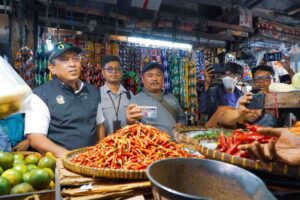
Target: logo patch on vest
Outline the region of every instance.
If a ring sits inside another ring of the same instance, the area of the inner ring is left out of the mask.
[[[64,97],[62,95],[58,95],[56,98],[57,103],[60,104],[64,104],[65,102]]]

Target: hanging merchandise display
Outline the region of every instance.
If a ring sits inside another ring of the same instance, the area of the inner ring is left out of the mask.
[[[195,57],[196,63],[196,74],[195,72],[197,80],[204,80],[204,76],[205,60],[204,53],[201,51],[196,51],[196,59]]]
[[[102,74],[100,65],[95,63],[91,63],[88,59],[84,59],[82,62],[82,67],[81,80],[82,80],[93,85],[94,85],[99,88],[100,87],[104,84],[104,80]]]
[[[134,95],[135,95],[141,91],[141,86],[139,76],[136,72],[132,71],[128,71],[130,72],[125,72],[123,76],[123,84],[126,89],[132,91]]]
[[[184,55],[183,59],[182,57],[183,65],[183,70],[179,70],[182,72],[183,72],[181,82],[183,82],[184,87],[180,88],[182,89],[182,93],[184,98],[181,99],[181,105],[187,110],[189,107],[189,95],[188,91],[189,87],[189,58]]]
[[[179,90],[180,84],[180,76],[179,72],[180,66],[180,58],[173,52],[174,53],[170,53],[168,58],[169,67],[170,71],[171,79],[172,92],[175,97],[179,100],[180,100],[180,88]]]
[[[168,59],[167,50],[163,49],[165,50],[161,50],[161,60],[164,72],[164,89],[166,92],[170,92],[172,91],[170,77],[170,72],[168,63]]]
[[[188,104],[188,111],[189,115],[188,117],[190,125],[197,125],[198,119],[198,103],[196,86],[197,82],[196,73],[196,65],[194,60],[192,59],[191,58],[188,62],[188,95],[189,99]]]
[[[250,66],[249,66],[246,64],[242,65],[243,67],[243,71],[242,80],[247,81],[253,80],[252,79],[252,75]]]
[[[288,53],[288,54],[291,59],[291,67],[294,71],[295,72],[300,72],[300,50],[298,44],[294,44],[296,45],[293,45]]]
[[[42,84],[47,82],[49,79],[48,61],[47,48],[46,43],[41,39],[39,39],[36,53],[36,59],[35,64],[36,62],[35,69],[35,82],[36,86],[42,85]]]
[[[35,86],[35,81],[34,76],[35,78],[35,72],[34,67],[35,69],[35,64],[33,58],[33,53],[31,49],[27,47],[22,47],[16,54],[15,67],[18,71],[20,75],[27,84],[32,88],[36,87]]]
[[[132,71],[130,64],[130,54],[128,46],[122,45],[120,48],[119,52],[119,56],[121,61],[121,64],[123,71]]]

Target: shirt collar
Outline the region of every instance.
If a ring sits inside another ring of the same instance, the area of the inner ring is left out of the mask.
[[[82,88],[83,90],[84,84],[79,78],[77,81],[77,82],[79,86],[79,89],[74,92],[72,88],[64,83],[65,82],[60,81],[55,75],[53,78],[54,82],[55,81],[60,85],[62,86],[60,87],[71,88],[72,90],[75,94],[81,92]]]
[[[162,97],[167,94],[167,91],[163,90],[162,90],[160,94],[160,97]],[[149,96],[151,96],[148,94],[152,94],[143,88],[142,91]]]
[[[83,88],[84,84],[79,78],[78,81],[77,80],[79,87],[80,88],[73,93],[79,93]]]
[[[119,89],[117,93],[117,95],[121,93],[123,93],[127,91],[123,86],[124,85],[120,84]],[[111,90],[107,84],[105,82],[103,89],[104,89],[104,93],[107,93],[108,91],[112,91]]]

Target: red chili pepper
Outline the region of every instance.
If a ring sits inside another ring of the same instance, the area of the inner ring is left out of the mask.
[[[270,139],[270,137],[269,136],[265,136],[260,134],[240,134],[235,136],[236,140],[244,142],[244,141],[251,142],[256,141],[260,141],[266,139]]]
[[[229,146],[231,147],[225,152],[232,155],[233,154],[237,152],[238,151],[238,147],[241,143],[241,141],[236,141],[233,145]]]
[[[255,125],[245,124],[248,129],[252,131],[257,132],[257,130],[259,126]]]
[[[221,152],[223,152],[227,150],[226,144],[226,140],[225,136],[223,132],[221,132],[218,138],[218,143],[220,147],[221,148],[219,148]]]

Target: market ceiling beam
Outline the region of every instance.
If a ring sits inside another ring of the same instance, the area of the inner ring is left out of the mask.
[[[246,27],[244,27],[237,25],[229,24],[221,22],[214,21],[208,20],[206,22],[208,26],[213,27],[225,29],[229,29],[237,31],[241,31],[245,32],[254,33],[254,29]]]
[[[289,16],[273,12],[273,11],[261,8],[256,8],[252,10],[253,17],[259,17],[274,21],[281,23],[287,24],[290,25],[300,25],[300,20],[293,18]]]
[[[260,5],[263,1],[264,0],[253,0],[249,2],[248,2],[246,6],[246,8],[251,9],[256,7]]]
[[[212,42],[212,46],[217,46],[221,47],[225,46],[225,40],[229,40],[227,41],[233,40],[233,38],[225,37],[216,34],[200,33],[202,32],[194,33],[187,33],[180,31],[179,30],[175,37],[173,33],[169,31],[153,30],[152,33],[151,33],[147,31],[136,30],[134,33],[132,29],[120,28],[119,29],[119,34],[124,33],[128,36],[133,36],[134,34],[139,35],[145,36],[146,37],[159,39],[158,38],[169,40],[176,40],[179,42],[192,42],[193,44],[198,43],[203,43],[204,41],[208,41]],[[115,34],[115,27],[113,26],[107,26],[107,24],[99,24],[97,30],[95,30],[97,34],[102,33],[102,34],[107,33]],[[73,26],[81,30],[86,30],[87,24],[83,22],[79,22],[77,21],[72,24]],[[71,24],[70,20],[64,19],[59,19],[59,24],[63,27],[64,25],[69,27],[70,29],[71,25]],[[57,18],[48,18],[47,20],[50,26],[52,23],[55,26],[57,22]],[[43,23],[47,22],[45,17],[39,17],[39,22]]]

